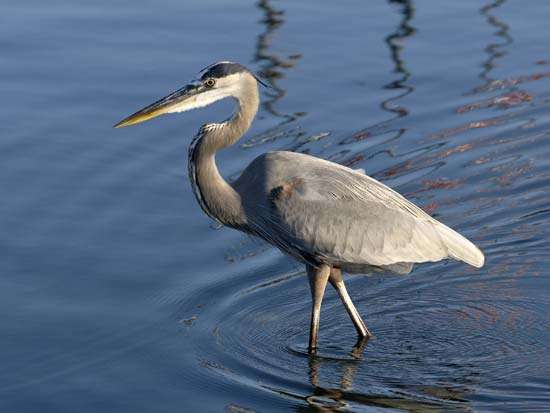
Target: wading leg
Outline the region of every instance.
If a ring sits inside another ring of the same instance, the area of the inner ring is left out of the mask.
[[[308,276],[309,280],[312,298],[312,307],[309,342],[309,352],[311,353],[315,352],[317,345],[321,305],[325,290],[331,271],[328,265],[323,264],[318,267],[314,267],[310,265],[306,266]]]
[[[372,335],[368,329],[366,325],[359,314],[350,297],[347,291],[342,277],[342,271],[338,268],[331,268],[330,276],[329,280],[331,284],[337,291],[360,337],[371,337]]]

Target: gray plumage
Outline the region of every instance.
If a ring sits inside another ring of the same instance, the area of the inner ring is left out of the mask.
[[[248,130],[259,106],[258,79],[243,66],[229,62],[222,62],[206,67],[200,79],[120,122],[117,127],[137,123],[163,113],[179,112],[207,105],[226,97],[234,98],[239,108],[232,117],[223,123],[204,125],[189,147],[189,174],[194,192],[201,207],[209,216],[225,225],[260,237],[306,265],[312,293],[313,305],[309,347],[311,351],[316,349],[320,307],[326,284],[329,280],[338,292],[360,336],[370,335],[345,289],[340,272],[357,273],[385,270],[403,274],[409,273],[414,263],[433,262],[450,258],[478,267],[484,265],[484,256],[478,248],[461,235],[434,219],[396,192],[372,178],[344,166],[304,154],[281,151],[266,153],[255,159],[232,186],[221,177],[215,162],[215,155],[218,150],[233,144]]]
[[[457,259],[478,267],[483,264],[483,256],[475,246],[459,234],[440,223],[400,195],[374,179],[343,166],[307,155],[289,152],[271,152],[256,158],[237,181],[234,186],[242,201],[246,222],[254,232],[298,258],[302,257],[313,264],[320,262],[339,267],[348,272],[369,272],[376,268],[387,269],[400,273],[409,273],[413,263],[438,261],[447,257]]]

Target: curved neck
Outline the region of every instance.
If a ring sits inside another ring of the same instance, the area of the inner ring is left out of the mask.
[[[259,98],[256,84],[246,96],[235,97],[238,103],[238,111],[228,120],[220,124],[208,124],[203,126],[189,148],[189,175],[195,195],[201,207],[207,215],[227,226],[240,227],[246,224],[246,218],[242,208],[240,196],[233,188],[221,175],[215,162],[215,154],[219,150],[232,145],[248,130],[257,111],[259,104]]]

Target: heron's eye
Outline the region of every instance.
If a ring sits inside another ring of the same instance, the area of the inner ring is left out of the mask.
[[[204,80],[204,84],[205,86],[210,88],[214,86],[215,84],[215,80],[211,78]]]

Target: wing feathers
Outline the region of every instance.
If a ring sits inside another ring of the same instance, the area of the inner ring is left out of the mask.
[[[297,249],[311,255],[336,262],[394,268],[399,272],[410,271],[411,263],[435,261],[450,257],[477,267],[483,266],[484,258],[480,250],[464,237],[437,221],[399,194],[371,177],[343,166],[303,154],[284,152],[272,152],[256,159],[244,173],[241,185],[256,182],[259,172],[264,178],[266,197],[262,200],[254,196],[257,192],[250,188],[243,187],[242,195],[254,218],[268,225],[257,225],[263,237],[280,246],[286,246],[287,250]],[[258,208],[260,203],[266,207]]]
[[[469,264],[477,268],[481,268],[484,264],[485,259],[483,253],[474,244],[464,237],[453,230],[442,224],[438,223],[437,227],[439,235],[441,236],[443,242],[447,248],[449,257]]]

